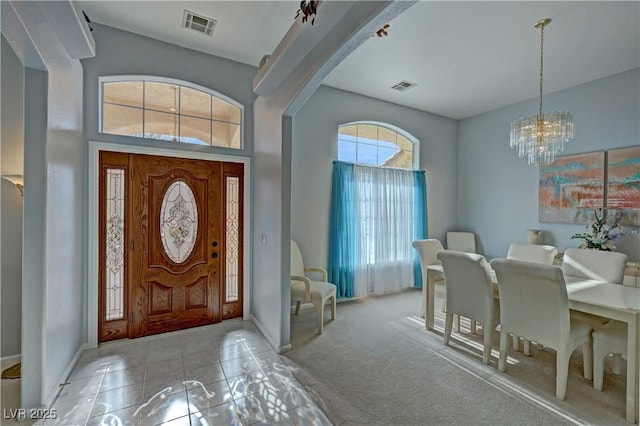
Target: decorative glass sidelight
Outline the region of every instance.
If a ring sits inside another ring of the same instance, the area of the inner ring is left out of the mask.
[[[175,263],[183,263],[189,256],[193,250],[195,245],[197,233],[198,217],[197,207],[194,193],[186,182],[181,180],[177,180],[170,185],[163,198],[160,214],[160,234],[164,250],[167,256]]]
[[[124,169],[108,169],[106,183],[106,261],[105,280],[106,284],[105,305],[105,317],[106,321],[124,319],[124,200]]]
[[[238,289],[239,285],[239,192],[240,179],[237,177],[226,177],[226,196],[227,198],[226,207],[226,282],[225,303],[239,301]]]

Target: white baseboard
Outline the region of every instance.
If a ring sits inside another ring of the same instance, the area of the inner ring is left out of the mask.
[[[71,361],[60,377],[57,384],[51,391],[48,397],[45,399],[44,404],[45,407],[51,407],[61,389],[62,389],[62,384],[67,382],[67,378],[68,379],[84,351],[91,348],[91,344],[90,346],[89,343],[83,343],[80,347]]]
[[[11,366],[16,363],[21,361],[21,353],[16,355],[7,356],[0,358],[0,367],[3,371],[6,368]]]
[[[250,318],[253,323],[263,335],[271,347],[278,353],[286,352],[292,349],[290,344],[283,346],[279,346],[273,337],[268,333],[263,325],[252,315],[250,315]]]

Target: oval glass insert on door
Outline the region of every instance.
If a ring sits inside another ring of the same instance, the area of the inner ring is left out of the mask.
[[[193,250],[196,240],[198,225],[198,213],[194,193],[186,182],[182,180],[177,180],[169,186],[163,198],[160,214],[160,234],[163,247],[167,256],[175,263],[183,263],[189,256]]]

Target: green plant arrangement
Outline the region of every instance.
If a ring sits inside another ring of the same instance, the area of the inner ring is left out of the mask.
[[[607,209],[604,208],[594,209],[594,221],[585,227],[591,231],[583,233],[576,233],[570,238],[583,240],[579,247],[582,249],[589,249],[607,251],[611,251],[616,248],[614,242],[621,237],[627,234],[622,229],[619,223],[622,218],[622,213],[618,211],[615,215],[613,224],[607,224]],[[633,233],[633,231],[627,233]]]

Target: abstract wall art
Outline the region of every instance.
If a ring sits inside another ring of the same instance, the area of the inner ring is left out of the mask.
[[[591,222],[593,209],[604,207],[605,187],[605,151],[557,157],[553,164],[540,166],[539,191],[539,221],[544,222],[585,224]]]
[[[622,211],[622,217],[620,224],[624,226],[640,226],[640,146],[611,150],[607,152],[607,192],[606,197],[608,211]]]

